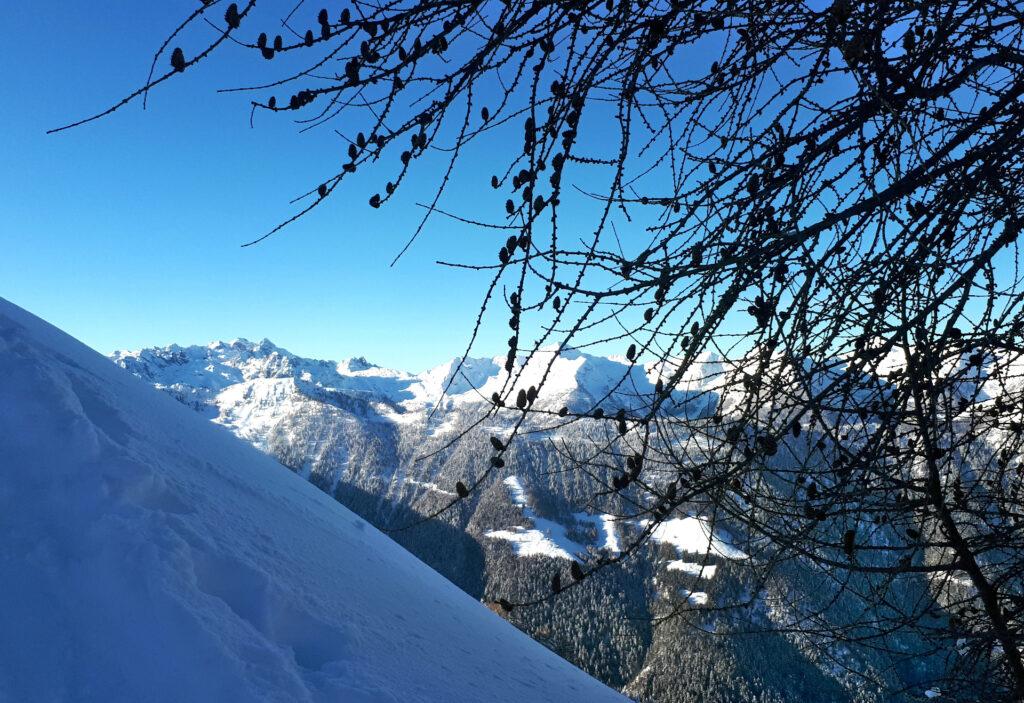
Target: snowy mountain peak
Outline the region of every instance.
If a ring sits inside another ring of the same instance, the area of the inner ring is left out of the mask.
[[[599,406],[609,413],[622,409],[639,412],[650,403],[659,371],[633,364],[625,359],[606,358],[552,345],[516,359],[511,375],[504,370],[505,357],[453,359],[416,375],[380,367],[359,356],[337,362],[299,357],[265,339],[258,343],[239,338],[229,342],[219,341],[203,346],[171,346],[112,354],[116,364],[171,394],[180,401],[229,426],[245,437],[254,437],[280,421],[286,414],[298,411],[308,399],[334,406],[341,412],[405,424],[418,421],[424,422],[442,399],[441,416],[431,416],[432,426],[445,427],[443,414],[469,411],[489,402],[496,392],[511,406],[520,390],[541,389],[534,407],[556,410],[564,406],[575,412],[588,413]],[[691,412],[685,392],[676,411]],[[715,399],[703,398],[700,411]]]
[[[379,366],[370,362],[364,356],[358,356],[339,362],[338,367],[339,372],[346,372],[355,373],[380,368]]]
[[[214,341],[206,345],[206,349],[216,352],[228,354],[233,353],[243,353],[255,356],[267,356],[276,353],[286,356],[292,356],[288,351],[276,346],[270,339],[264,338],[258,342],[252,342],[245,338],[236,338],[229,341],[221,340]]]

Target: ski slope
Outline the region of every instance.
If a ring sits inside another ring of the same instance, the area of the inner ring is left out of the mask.
[[[431,701],[625,701],[623,697],[554,655],[462,592],[315,487],[240,440],[39,319],[0,299],[0,578],[0,701],[338,701],[349,703]]]

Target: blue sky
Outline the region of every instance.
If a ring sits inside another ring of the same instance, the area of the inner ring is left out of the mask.
[[[439,267],[433,261],[497,252],[502,234],[486,235],[436,219],[409,255],[393,268],[388,266],[421,216],[415,191],[378,212],[366,205],[374,185],[355,182],[339,197],[263,245],[244,249],[240,245],[292,213],[289,202],[338,166],[346,144],[326,130],[300,134],[289,120],[261,120],[250,130],[246,96],[215,94],[216,88],[244,85],[263,60],[233,49],[219,61],[190,72],[151,95],[147,111],[135,104],[101,121],[54,136],[45,131],[108,106],[145,80],[154,49],[193,3],[143,3],[109,0],[102,3],[3,3],[0,14],[6,37],[0,72],[4,98],[0,103],[3,219],[0,223],[0,294],[72,334],[99,351],[236,337],[267,338],[300,354],[328,358],[362,355],[383,365],[418,371],[462,352],[487,277]],[[486,331],[479,352],[502,354],[507,330],[496,324]],[[482,174],[455,185],[454,198],[477,197]],[[469,162],[468,174],[486,166]]]
[[[0,295],[53,323],[102,352],[173,343],[193,344],[237,337],[267,338],[301,355],[333,359],[361,355],[380,365],[415,371],[446,361],[465,349],[490,275],[439,267],[434,261],[493,262],[508,232],[483,230],[436,217],[397,267],[389,266],[419,221],[445,164],[440,154],[415,162],[411,180],[386,207],[374,211],[366,202],[396,170],[397,152],[381,167],[361,173],[307,217],[256,247],[240,247],[296,211],[289,202],[338,171],[348,144],[334,129],[353,135],[364,126],[347,115],[323,128],[302,133],[290,119],[260,115],[250,129],[249,99],[268,94],[218,94],[216,89],[243,86],[289,75],[284,57],[267,64],[257,53],[232,46],[152,92],[146,112],[137,102],[99,121],[52,136],[45,131],[105,109],[145,81],[154,50],[196,3],[107,0],[102,3],[4,3],[0,12],[7,39],[0,57],[0,153],[5,161],[0,176],[4,217],[0,218]],[[482,137],[462,160],[442,206],[472,218],[494,220],[509,192],[488,187],[492,169],[507,166],[508,131]],[[560,211],[560,237],[588,241],[599,210],[587,197],[566,191]],[[473,355],[504,355],[508,334],[507,314],[496,309],[488,317]],[[636,218],[618,228],[624,250],[638,253],[651,241]],[[281,3],[260,4],[265,16],[247,18],[242,37],[273,28]],[[601,134],[585,147],[590,155],[614,150],[616,135]],[[494,105],[500,86],[480,86],[476,97]],[[624,353],[623,342],[595,347],[598,353]],[[574,182],[599,192],[606,184],[573,176]],[[206,37],[183,38],[188,56]],[[300,20],[314,25],[317,6],[309,5]],[[711,60],[711,52],[702,47],[692,57]]]

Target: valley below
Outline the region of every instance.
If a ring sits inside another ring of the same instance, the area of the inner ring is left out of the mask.
[[[791,615],[788,603],[829,598],[815,574],[790,567],[766,582],[757,579],[755,544],[746,544],[742,529],[693,510],[679,510],[647,536],[627,558],[555,598],[547,598],[554,574],[568,583],[572,561],[615,560],[645,532],[626,491],[607,491],[613,471],[599,476],[578,471],[572,456],[590,451],[603,426],[587,419],[520,430],[501,469],[488,465],[490,437],[506,437],[520,415],[514,408],[495,408],[491,398],[538,382],[548,363],[517,367],[516,386],[509,387],[501,358],[457,360],[417,375],[381,368],[359,357],[338,362],[300,358],[268,341],[235,340],[202,346],[154,348],[112,355],[118,365],[259,448],[380,529],[472,597],[482,601],[527,634],[602,681],[638,700],[665,703],[725,701],[863,701],[883,699],[851,672],[873,671],[879,678],[914,677],[928,666],[924,661],[893,664],[863,648],[824,646],[810,639],[772,632]],[[553,362],[533,407],[556,417],[562,407],[575,414],[606,406],[610,415],[652,392],[660,370],[565,350]],[[677,413],[708,414],[727,402],[712,385],[725,369],[723,360],[708,355],[697,364],[678,396]],[[468,500],[455,501],[459,481],[476,486]],[[538,604],[511,608],[505,605],[533,601]]]

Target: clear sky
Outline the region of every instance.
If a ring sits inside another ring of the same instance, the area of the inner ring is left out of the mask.
[[[374,185],[353,182],[343,195],[263,245],[244,249],[239,246],[292,213],[289,202],[336,169],[347,144],[327,130],[300,134],[290,120],[261,120],[250,130],[246,96],[217,94],[216,88],[244,85],[263,60],[231,47],[231,57],[187,73],[151,95],[147,111],[135,104],[101,121],[50,137],[44,131],[105,108],[145,81],[154,49],[195,3],[116,0],[93,3],[75,1],[0,4],[5,39],[0,61],[0,159],[0,203],[0,295],[57,325],[101,352],[172,343],[192,344],[236,337],[268,338],[298,354],[337,359],[360,354],[382,365],[417,371],[462,353],[487,277],[436,266],[435,259],[461,260],[498,249],[502,234],[486,235],[437,218],[408,256],[392,269],[388,265],[421,217],[415,191],[378,212],[366,205]],[[507,328],[490,327],[477,352],[503,354]],[[454,199],[493,197],[466,183],[456,183]],[[487,166],[471,163],[469,173]],[[472,181],[482,186],[483,170]]]

